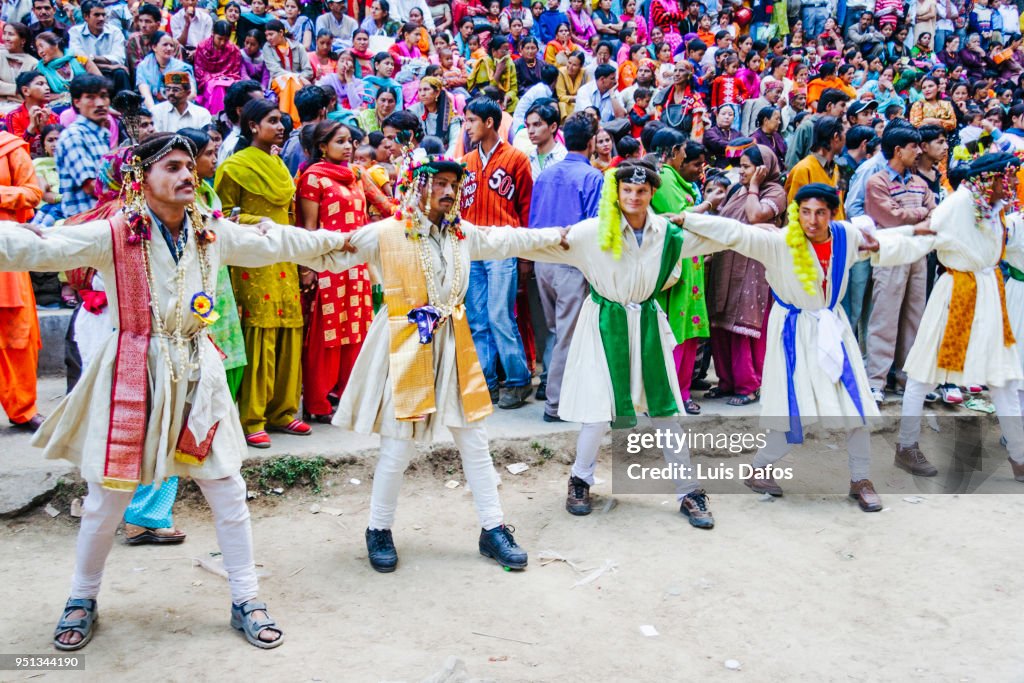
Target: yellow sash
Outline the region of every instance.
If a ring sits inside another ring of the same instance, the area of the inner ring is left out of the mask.
[[[390,370],[395,418],[401,421],[423,420],[428,415],[436,412],[433,344],[419,344],[417,325],[409,322],[408,314],[411,310],[429,304],[426,283],[415,241],[406,236],[404,222],[392,219],[383,222],[378,233],[383,275],[384,302],[387,306],[390,337]],[[493,411],[489,393],[476,352],[463,304],[459,304],[449,320],[453,326],[457,372],[463,410],[468,421],[483,419]]]
[[[947,322],[937,360],[938,368],[962,373],[974,317],[977,291],[977,285],[974,273],[957,271],[948,269],[953,278],[953,287]],[[998,283],[1003,322],[1003,339],[1005,347],[1015,343],[1006,307],[1004,283],[1001,275],[997,270],[994,274]]]

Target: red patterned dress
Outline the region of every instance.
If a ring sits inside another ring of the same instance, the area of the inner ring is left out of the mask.
[[[315,417],[328,416],[333,412],[327,395],[341,396],[373,316],[370,278],[367,266],[361,265],[342,273],[320,272],[315,285],[315,292],[309,297],[307,327],[303,345],[303,402],[305,414]],[[298,179],[298,225],[305,225],[301,207],[303,199],[316,202],[319,207],[318,223],[320,228],[344,233],[351,232],[366,224],[369,219],[390,216],[395,206],[362,172],[343,165],[322,161],[309,167]]]

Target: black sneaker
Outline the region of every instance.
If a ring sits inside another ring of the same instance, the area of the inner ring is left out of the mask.
[[[535,400],[540,401],[546,401],[546,383],[540,383],[536,391],[534,396]]]
[[[578,516],[590,515],[592,509],[590,494],[590,485],[583,480],[571,474],[568,484],[568,490],[565,507],[570,514]]]
[[[708,497],[706,493],[703,489],[699,489],[688,494],[682,499],[680,507],[680,512],[687,517],[691,525],[697,528],[710,529],[714,527],[714,519],[707,505]]]
[[[513,536],[514,528],[506,525],[502,525],[489,530],[482,530],[479,539],[479,549],[481,554],[494,560],[507,569],[526,569],[528,559],[527,552],[517,545]]]
[[[365,535],[369,561],[373,569],[383,574],[395,571],[398,559],[397,554],[390,529],[378,530],[367,528]]]
[[[565,422],[559,416],[555,415],[551,415],[545,412],[542,419],[546,422],[553,423]]]

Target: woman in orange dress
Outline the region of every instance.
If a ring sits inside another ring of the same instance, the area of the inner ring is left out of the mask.
[[[305,271],[301,275],[307,324],[303,347],[303,403],[306,421],[329,423],[332,415],[332,399],[339,397],[345,386],[372,318],[371,285],[367,266],[361,265],[342,273]],[[390,216],[395,207],[358,168],[350,165],[354,150],[350,128],[336,121],[323,121],[313,130],[312,163],[298,179],[297,225],[310,230],[323,229],[349,233],[367,223],[369,212],[376,217]]]

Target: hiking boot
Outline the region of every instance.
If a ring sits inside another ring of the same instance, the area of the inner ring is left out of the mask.
[[[783,491],[769,471],[766,477],[757,476],[758,473],[763,473],[763,471],[755,468],[754,473],[749,477],[743,480],[744,484],[753,491],[757,493],[766,493],[774,497],[783,497]]]
[[[571,475],[568,484],[568,492],[566,500],[566,509],[571,515],[581,516],[590,515],[592,508],[590,494],[590,485],[583,480],[575,476]]]
[[[369,562],[374,570],[383,573],[393,572],[396,567],[398,558],[391,531],[390,529],[379,530],[367,528],[365,535]]]
[[[874,490],[872,482],[868,478],[850,483],[850,497],[856,500],[861,509],[866,512],[876,512],[881,510],[883,506],[879,496]]]
[[[497,404],[499,408],[506,409],[513,409],[518,408],[524,405],[532,392],[532,387],[528,385],[517,387],[506,387],[500,391],[500,397]]]
[[[894,461],[895,466],[908,472],[915,476],[932,477],[937,475],[938,471],[926,458],[919,448],[917,442],[909,446],[903,446],[897,443]]]
[[[479,549],[481,554],[494,560],[507,569],[522,569],[526,568],[528,560],[527,552],[518,545],[513,536],[514,528],[504,524],[489,530],[482,529],[479,539]]]
[[[714,519],[707,505],[708,497],[706,493],[703,489],[699,489],[684,496],[680,505],[680,512],[688,518],[690,524],[696,528],[709,529],[714,528]]]

